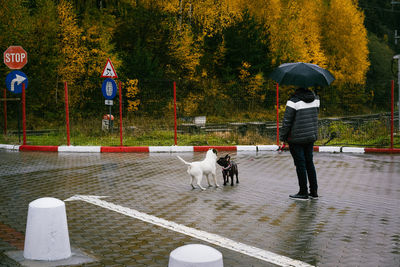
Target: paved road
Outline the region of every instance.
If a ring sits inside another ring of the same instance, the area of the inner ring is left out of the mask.
[[[297,191],[297,184],[294,167],[289,153],[265,152],[261,153],[245,152],[231,153],[232,158],[239,163],[240,185],[210,188],[205,191],[191,190],[185,166],[176,158],[177,154],[159,153],[76,153],[9,152],[0,150],[0,265],[12,266],[12,262],[4,254],[23,248],[23,243],[28,205],[31,201],[43,197],[53,197],[64,200],[76,195],[108,196],[103,201],[188,227],[206,232],[302,262],[319,266],[400,266],[400,155],[343,154],[315,153],[315,160],[320,186],[320,199],[305,201],[289,200],[288,195]],[[83,266],[167,266],[169,254],[174,248],[191,243],[198,243],[211,246],[219,250],[224,256],[224,266],[278,266],[270,262],[180,233],[91,203],[77,200],[66,202],[71,246],[91,255],[97,261]],[[187,161],[201,160],[205,153],[179,153]],[[218,172],[218,181],[222,185],[222,177]]]

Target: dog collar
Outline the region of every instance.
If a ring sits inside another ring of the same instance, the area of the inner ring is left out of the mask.
[[[227,167],[223,167],[222,169],[225,170],[229,170],[232,166],[231,162]]]

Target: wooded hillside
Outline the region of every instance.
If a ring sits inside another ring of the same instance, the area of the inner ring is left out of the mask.
[[[31,116],[39,116],[52,120],[63,116],[63,82],[67,81],[69,86],[71,111],[82,116],[101,113],[104,108],[100,76],[107,59],[111,59],[124,86],[124,107],[125,111],[148,114],[157,116],[171,109],[172,97],[172,80],[178,83],[178,106],[181,116],[192,116],[200,114],[226,114],[230,112],[263,112],[275,109],[274,83],[268,79],[268,73],[281,63],[302,61],[314,63],[330,70],[337,79],[330,88],[318,88],[326,103],[334,103],[339,99],[348,101],[347,107],[332,107],[330,112],[340,112],[341,108],[356,112],[366,105],[370,108],[386,108],[387,85],[392,76],[391,69],[391,59],[394,54],[393,29],[400,25],[396,8],[391,11],[390,1],[365,0],[295,0],[80,0],[10,0],[2,2],[0,13],[0,48],[4,51],[11,45],[21,45],[28,53],[28,64],[22,69],[29,77],[28,99]],[[10,70],[3,63],[0,67],[3,81]],[[282,104],[286,94],[292,88],[282,88]]]

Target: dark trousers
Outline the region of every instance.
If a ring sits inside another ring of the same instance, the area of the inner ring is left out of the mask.
[[[299,194],[308,194],[307,185],[307,178],[309,183],[310,188],[310,192],[317,193],[318,188],[316,170],[313,161],[313,147],[314,143],[302,144],[294,144],[290,143],[289,146],[290,152],[293,158],[296,169],[300,189]]]

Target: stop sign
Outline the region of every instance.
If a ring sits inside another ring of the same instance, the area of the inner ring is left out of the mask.
[[[27,62],[27,52],[20,46],[10,46],[4,53],[4,63],[11,69],[20,69],[24,67],[24,66]]]

